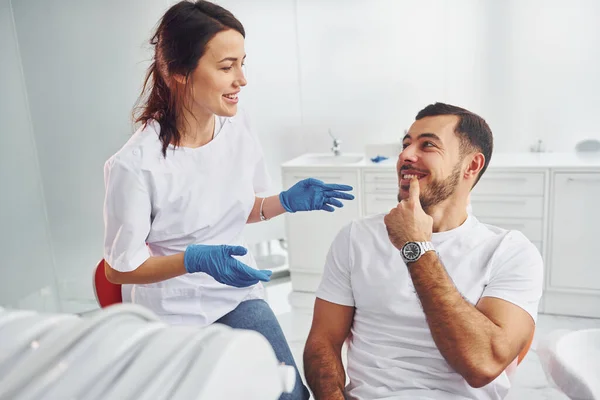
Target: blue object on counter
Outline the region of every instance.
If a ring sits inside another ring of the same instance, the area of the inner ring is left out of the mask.
[[[378,163],[387,159],[389,158],[387,157],[378,155],[370,160],[375,163]]]

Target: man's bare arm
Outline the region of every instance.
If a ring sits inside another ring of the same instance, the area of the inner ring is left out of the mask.
[[[355,308],[336,304],[317,298],[315,302],[314,313],[312,325],[305,347],[303,360],[306,379],[315,399],[344,400],[344,389],[346,378],[341,356],[341,350],[344,343],[349,334],[353,319]]]
[[[427,252],[417,261],[409,264],[409,270],[434,340],[438,348],[447,361],[457,372],[461,374],[472,387],[481,387],[489,383],[505,370],[508,365],[515,359],[527,343],[534,331],[534,321],[528,313],[516,305],[497,298],[482,298],[475,307],[464,299],[453,283],[442,264],[434,252]]]

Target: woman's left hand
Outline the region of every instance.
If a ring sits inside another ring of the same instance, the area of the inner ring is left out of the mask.
[[[281,192],[279,196],[281,203],[285,210],[291,213],[299,211],[303,211],[324,210],[330,212],[334,212],[334,207],[343,207],[343,203],[338,199],[347,200],[353,200],[354,196],[348,193],[343,193],[343,191],[348,191],[353,190],[353,186],[334,184],[326,184],[320,180],[313,178],[309,178],[298,182],[286,191]]]

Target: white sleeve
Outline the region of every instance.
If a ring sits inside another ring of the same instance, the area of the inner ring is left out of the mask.
[[[253,187],[256,194],[268,193],[271,189],[271,178],[268,172],[267,166],[261,149],[259,159],[255,166],[253,182]]]
[[[252,128],[248,114],[244,109],[240,109],[239,113],[243,120],[246,130],[249,132],[255,143],[256,161],[254,168],[253,181],[253,187],[256,194],[266,193],[270,191],[272,183],[265,160],[264,155],[260,141],[257,135]]]
[[[543,288],[543,260],[537,248],[521,233],[517,231],[510,231],[503,241],[494,257],[494,265],[488,284],[485,288],[482,297],[493,297],[503,299],[518,306],[530,314],[535,322],[537,320],[538,308]]]
[[[150,257],[146,244],[146,240],[150,230],[151,222],[151,205],[149,193],[139,173],[127,167],[114,158],[106,162],[104,169],[104,175],[106,190],[104,209],[105,232],[104,241],[104,257],[106,261],[113,269],[123,272],[133,271]]]
[[[351,251],[350,245],[351,241],[350,233],[352,224],[349,224],[340,230],[330,247],[326,260],[323,277],[315,296],[329,302],[347,306],[354,306],[355,304],[351,282],[351,272],[352,268]]]

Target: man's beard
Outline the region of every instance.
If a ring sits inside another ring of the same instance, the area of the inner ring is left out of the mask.
[[[436,180],[431,182],[425,187],[421,188],[420,196],[419,197],[422,208],[427,212],[429,208],[442,202],[451,196],[455,191],[460,180],[461,170],[461,166],[458,162],[449,176],[442,180]],[[400,192],[398,195],[398,202],[402,201]]]

